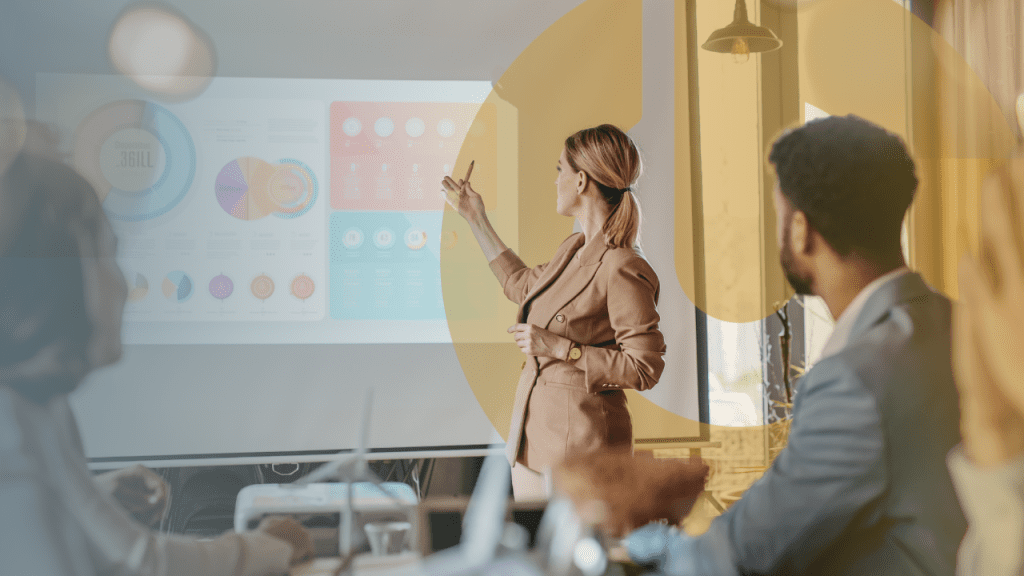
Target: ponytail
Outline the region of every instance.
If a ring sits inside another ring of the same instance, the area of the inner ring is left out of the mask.
[[[606,244],[612,247],[626,247],[635,248],[639,247],[640,228],[642,217],[640,208],[631,188],[623,190],[618,202],[613,208],[602,229]]]
[[[613,125],[605,124],[597,127],[582,130],[565,139],[565,148],[568,161],[573,170],[586,172],[611,210],[602,228],[607,246],[638,248],[641,219],[640,208],[631,187],[640,176],[642,169],[641,158],[635,145],[625,132]]]

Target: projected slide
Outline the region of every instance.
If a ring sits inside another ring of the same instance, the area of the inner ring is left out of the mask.
[[[491,210],[516,203],[499,195],[497,138],[466,138],[502,130],[495,104],[481,104],[491,89],[486,82],[350,81],[217,78],[202,95],[185,102],[155,104],[116,76],[41,74],[38,79],[37,106],[40,117],[74,137],[71,144],[75,167],[96,187],[119,238],[119,259],[130,293],[124,316],[127,344],[424,343],[450,341],[440,279],[441,250],[457,241],[441,235],[444,202],[439,193],[439,180],[450,173],[465,143],[479,167],[473,179]]]

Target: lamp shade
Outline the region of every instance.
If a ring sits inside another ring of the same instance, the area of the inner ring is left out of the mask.
[[[712,52],[728,53],[733,52],[733,47],[737,40],[743,40],[750,52],[768,52],[782,47],[782,42],[770,28],[753,25],[748,19],[744,0],[737,0],[734,15],[734,20],[731,24],[712,33],[701,47]]]

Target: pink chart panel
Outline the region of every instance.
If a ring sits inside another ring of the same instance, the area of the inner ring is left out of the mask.
[[[330,194],[331,207],[336,210],[382,210],[401,211],[442,210],[445,202],[439,193],[441,181],[452,169],[476,115],[481,108],[481,104],[430,102],[337,102],[330,104],[331,175]],[[496,154],[494,150],[489,150],[476,161],[494,167]],[[487,206],[494,209],[493,199]]]

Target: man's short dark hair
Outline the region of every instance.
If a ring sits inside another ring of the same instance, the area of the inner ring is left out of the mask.
[[[845,257],[853,253],[871,259],[888,256],[900,243],[901,224],[918,184],[914,163],[899,136],[854,115],[830,117],[812,121],[783,135],[774,143],[769,158],[777,174],[781,192],[795,208],[805,213],[810,224],[838,254]]]

